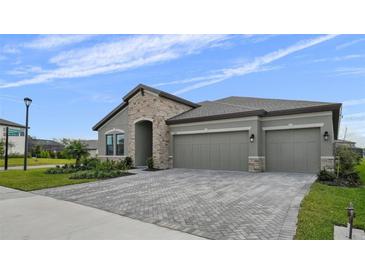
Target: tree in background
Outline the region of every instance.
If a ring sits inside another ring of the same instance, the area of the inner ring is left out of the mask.
[[[76,159],[76,165],[79,166],[82,158],[85,157],[89,156],[89,153],[87,149],[87,146],[84,144],[79,140],[74,140],[66,142],[68,143],[65,148],[65,153],[70,157]]]
[[[5,143],[3,139],[0,139],[0,158],[1,160],[4,156],[5,152]]]

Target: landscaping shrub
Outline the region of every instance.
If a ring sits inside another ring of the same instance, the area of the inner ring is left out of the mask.
[[[340,161],[337,161],[336,171],[337,170],[339,166],[340,175],[355,171],[356,167],[360,162],[360,158],[358,154],[354,153],[350,148],[345,147],[341,147],[337,149],[336,154],[336,155],[339,160]]]
[[[5,152],[5,143],[1,138],[0,141],[0,158],[1,160],[4,156]]]
[[[154,169],[154,162],[152,157],[149,157],[147,160],[146,164],[147,164],[148,169]]]
[[[112,178],[121,176],[130,175],[124,171],[118,170],[88,170],[86,171],[79,171],[75,173],[70,176],[70,179],[91,179],[95,178],[99,179]]]
[[[122,172],[126,173],[128,169],[127,164],[126,166],[126,161],[120,160],[122,161],[112,161],[110,160],[102,161],[96,158],[83,158],[80,165],[72,164],[66,164],[63,166],[56,166],[56,168],[51,168],[46,170],[45,174],[62,174],[77,173],[79,174],[74,176],[76,180],[76,177],[87,176],[81,178],[109,178],[119,176],[118,174]]]
[[[336,179],[337,185],[352,187],[356,187],[360,186],[361,183],[359,174],[355,171],[351,171],[353,172],[347,172],[342,174],[340,178]]]
[[[46,174],[66,174],[73,173],[79,171],[77,168],[73,168],[69,167],[67,168],[60,167],[56,167],[54,168],[50,168],[45,171]]]
[[[350,149],[346,147],[339,147],[336,152],[337,159],[336,164],[336,170],[337,174],[323,170],[318,174],[318,180],[325,184],[330,185],[336,186],[353,187],[357,187],[361,185],[361,181],[357,167],[360,162],[359,156]]]
[[[124,160],[126,167],[129,169],[133,167],[133,161],[131,157],[127,156]]]
[[[98,168],[96,167],[100,164],[100,160],[96,158],[83,158],[81,162],[81,165],[87,169],[93,169]]]
[[[40,153],[39,159],[40,158],[50,158],[50,153],[48,151],[42,150]]]
[[[10,158],[24,158],[24,156],[25,155],[16,153],[12,153],[7,156]]]
[[[324,182],[332,182],[336,179],[336,175],[332,172],[330,172],[324,169],[325,170],[321,170],[318,175],[318,180]]]

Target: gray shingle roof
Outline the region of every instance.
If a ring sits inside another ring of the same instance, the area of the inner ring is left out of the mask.
[[[99,141],[95,140],[80,140],[82,143],[86,145],[88,149],[97,149],[97,142]]]
[[[0,118],[0,125],[7,126],[15,127],[20,128],[25,128],[25,126],[17,123],[13,122],[3,119]]]
[[[262,109],[268,112],[273,111],[293,109],[308,107],[327,105],[332,104],[328,102],[317,102],[311,101],[295,100],[273,99],[246,97],[245,97],[233,96],[214,101],[216,102],[220,102],[249,107],[257,109]]]
[[[232,96],[214,101],[208,101],[202,102],[200,107],[187,111],[168,120],[171,123],[182,121],[197,119],[201,119],[205,117],[223,116],[223,118],[228,118],[229,114],[235,114],[240,113],[243,117],[246,111],[248,116],[253,115],[257,115],[261,116],[265,114],[268,115],[278,112],[282,113],[282,112],[299,110],[320,108],[330,106],[336,106],[339,104],[324,102],[304,101],[296,100],[266,99],[262,98],[242,97]]]

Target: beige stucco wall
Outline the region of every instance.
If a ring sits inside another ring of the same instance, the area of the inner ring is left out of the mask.
[[[126,156],[106,155],[106,133],[115,134],[120,130],[124,131],[125,137],[125,144],[124,149],[125,155],[128,155],[128,140],[129,136],[128,131],[128,106],[122,110],[101,127],[99,128],[98,133],[98,156],[103,159],[113,159],[115,160],[124,158]],[[114,142],[114,154],[116,150],[115,143],[115,139]]]
[[[334,137],[332,117],[332,112],[320,112],[305,114],[270,117],[264,118],[256,117],[252,117],[218,120],[214,121],[180,124],[170,126],[171,132],[188,132],[220,129],[234,129],[248,127],[249,135],[254,134],[255,136],[255,142],[249,144],[249,171],[257,172],[257,171],[265,171],[265,146],[266,142],[265,135],[267,131],[263,128],[285,128],[289,129],[303,126],[304,127],[312,126],[320,129],[320,145],[321,149],[320,153],[321,157],[321,168],[333,168],[333,147]],[[324,141],[323,136],[326,131],[328,131],[330,136],[329,141]],[[170,155],[173,156],[173,134],[171,138]]]

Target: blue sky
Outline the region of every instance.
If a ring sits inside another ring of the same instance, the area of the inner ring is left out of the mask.
[[[196,102],[215,99],[232,95],[289,99],[315,100],[344,103],[341,138],[346,127],[348,137],[365,147],[365,35],[165,35],[0,35],[0,117],[24,124],[24,107],[23,98],[27,96],[33,99],[30,115],[31,135],[40,138],[96,138],[96,133],[90,129],[96,123],[119,103],[124,95],[139,83],[147,84]]]

